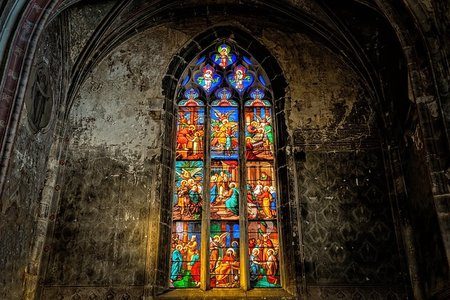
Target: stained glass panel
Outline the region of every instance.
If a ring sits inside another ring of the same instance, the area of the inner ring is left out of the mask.
[[[176,153],[177,159],[190,160],[196,160],[204,158],[203,152],[204,130],[204,108],[186,107],[180,107],[178,111],[177,126],[177,140]]]
[[[195,76],[194,77],[195,81],[198,85],[202,87],[206,94],[208,94],[208,95],[214,91],[216,87],[218,87],[222,81],[222,77],[216,73],[215,68],[208,64],[201,69],[201,71],[197,72]]]
[[[239,255],[240,239],[239,222],[220,222],[212,221],[210,229],[210,269],[211,287],[239,287],[240,277],[240,268]]]
[[[243,66],[239,65],[234,68],[233,72],[228,75],[227,79],[229,83],[237,92],[241,94],[252,84],[254,80],[254,76]]]
[[[176,191],[174,195],[172,216],[174,220],[199,220],[201,217],[202,195],[203,187],[203,161],[176,161],[176,175],[175,173]]]
[[[238,154],[238,107],[211,107],[211,159],[238,159]]]
[[[174,222],[172,228],[171,251],[171,256],[170,279],[171,287],[183,288],[196,287],[200,285],[200,260],[201,238],[201,226],[199,222]]]
[[[247,162],[247,187],[246,185],[248,214],[249,219],[274,219],[277,215],[277,198],[276,187],[273,169],[273,164],[269,162]]]
[[[252,287],[280,287],[279,262],[279,243],[277,227],[275,222],[271,221],[251,221],[248,226],[249,242],[249,263],[250,283]]]
[[[239,173],[238,161],[231,161],[226,160],[222,161],[212,161],[211,164],[210,193],[210,215],[212,219],[233,220],[237,220],[239,215],[239,188],[238,184],[239,180],[238,171]]]
[[[237,59],[237,56],[233,53],[231,53],[231,47],[226,44],[222,44],[218,46],[217,51],[217,52],[212,55],[212,58],[213,62],[219,66],[224,69],[229,66],[235,63]]]
[[[214,106],[238,106],[238,104],[235,100],[231,100],[232,95],[232,91],[228,88],[220,88],[215,92],[216,100],[212,101],[211,105]]]
[[[206,227],[202,227],[202,210],[204,205],[209,211],[209,240],[203,242],[209,250],[209,275],[211,288],[240,288],[240,215],[248,221],[248,239],[241,242],[248,243],[249,251],[245,258],[249,260],[249,268],[244,275],[250,275],[250,287],[280,287],[279,264],[279,243],[277,227],[277,198],[274,165],[274,139],[271,94],[268,78],[255,59],[231,41],[223,39],[201,53],[192,61],[187,70],[181,77],[177,100],[177,128],[176,135],[175,190],[173,194],[171,259],[170,264],[170,288],[192,288],[200,286],[201,234],[207,234]],[[239,211],[240,191],[246,193],[244,201],[247,205],[247,214]],[[241,166],[245,180],[245,187],[239,185]],[[204,176],[210,176],[209,186],[203,187]],[[240,133],[245,135],[245,145],[239,144]],[[205,149],[205,136],[210,136],[209,149]],[[202,201],[209,192],[210,201]],[[239,153],[246,154],[246,160],[241,158]],[[212,123],[205,127],[205,121]]]
[[[271,108],[261,107],[245,107],[245,124],[246,156],[247,160],[274,160],[274,139],[272,123],[272,117]]]

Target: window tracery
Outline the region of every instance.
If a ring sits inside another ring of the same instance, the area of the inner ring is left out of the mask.
[[[237,288],[248,282],[251,288],[263,288],[280,287],[279,241],[277,225],[277,185],[274,171],[275,157],[273,117],[273,97],[269,80],[257,61],[231,40],[223,40],[201,52],[184,73],[177,94],[177,114],[175,184],[172,212],[172,230],[170,276],[170,287],[175,288],[186,288],[199,287],[202,283],[211,288]],[[207,259],[207,272],[202,272],[201,261]]]

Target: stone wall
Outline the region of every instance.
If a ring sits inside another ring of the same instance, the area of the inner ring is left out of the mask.
[[[23,280],[26,273],[35,272],[31,259],[37,255],[32,252],[34,240],[38,234],[46,234],[36,225],[41,213],[39,206],[46,177],[48,157],[54,138],[53,134],[58,120],[62,116],[60,111],[63,95],[64,70],[62,48],[62,30],[59,18],[47,26],[39,40],[24,99],[25,104],[21,115],[20,122],[16,136],[14,151],[3,194],[0,201],[0,241],[1,249],[0,267],[2,271],[0,275],[0,299],[18,299],[22,297],[23,291]],[[35,118],[35,114],[42,113],[43,118]],[[37,127],[32,124],[38,122]]]

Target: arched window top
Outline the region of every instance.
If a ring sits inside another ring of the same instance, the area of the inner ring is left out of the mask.
[[[269,288],[281,286],[279,257],[280,247],[278,232],[278,187],[275,170],[275,132],[273,128],[273,94],[269,78],[256,60],[231,39],[217,41],[199,53],[191,62],[183,73],[176,91],[177,117],[175,172],[175,189],[173,194],[170,284],[172,288],[202,287],[206,289],[213,288]]]
[[[247,106],[270,106],[273,98],[269,80],[266,74],[255,59],[231,40],[224,41],[222,40],[212,45],[200,53],[190,64],[182,76],[182,82],[178,92],[178,99],[182,93],[185,99],[178,102],[178,105],[184,106],[188,106],[186,100],[191,95],[193,99],[203,99],[212,105],[217,106],[238,106],[238,101],[244,101]]]

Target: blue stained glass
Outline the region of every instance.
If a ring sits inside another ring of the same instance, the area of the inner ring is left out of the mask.
[[[248,65],[252,65],[252,61],[247,56],[243,56],[243,61],[247,63]]]
[[[223,68],[225,68],[235,63],[237,59],[237,57],[235,54],[231,53],[231,47],[226,44],[221,44],[217,49],[217,53],[216,53],[212,55],[212,59],[214,62],[216,64]]]
[[[202,68],[201,72],[197,73],[194,77],[195,82],[201,86],[208,95],[212,92],[213,92],[215,88],[219,86],[222,81],[222,80],[221,76],[216,73],[214,69],[211,65],[206,65],[206,66]]]
[[[266,107],[271,105],[270,101],[262,99],[264,96],[265,95],[263,90],[258,88],[251,89],[250,96],[252,100],[249,100],[245,102],[245,106]]]
[[[201,57],[197,60],[196,65],[199,65],[205,61],[206,57],[207,56],[203,56]]]
[[[184,95],[186,99],[181,100],[178,104],[178,105],[183,106],[202,106],[204,105],[202,101],[198,99],[197,99],[199,95],[199,91],[197,89],[193,88],[190,88],[185,91]]]
[[[212,107],[211,112],[211,157],[215,159],[237,159],[238,155],[238,109],[235,107]]]
[[[232,95],[232,91],[228,88],[219,88],[215,93],[217,100],[214,100],[211,104],[214,106],[237,106],[237,102],[233,100],[230,100],[230,99]]]
[[[263,76],[261,75],[258,76],[259,80],[263,86],[266,86],[266,82]]]
[[[254,76],[250,73],[248,71],[244,66],[240,65],[234,69],[233,73],[229,74],[227,78],[229,83],[240,93],[242,93],[252,84],[254,80]]]
[[[188,74],[184,79],[182,83],[182,86],[185,86],[188,82],[190,78],[190,77]]]

